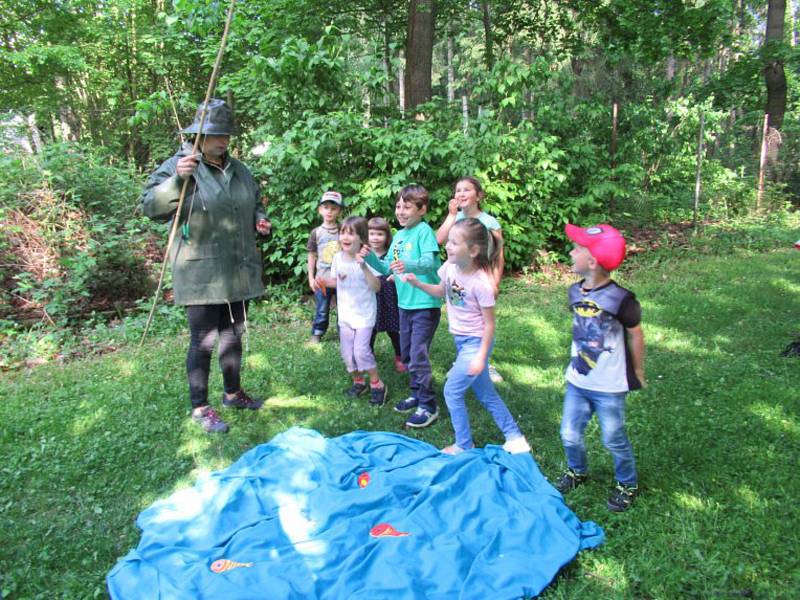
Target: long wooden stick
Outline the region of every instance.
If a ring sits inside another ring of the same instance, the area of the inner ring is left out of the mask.
[[[234,11],[235,0],[231,0],[220,45],[207,90],[204,102],[202,106],[199,127],[195,138],[192,152],[193,156],[197,154],[206,117],[208,104],[216,85]],[[154,295],[153,303],[139,345],[140,349],[146,338],[160,295],[169,255],[177,230],[183,203],[189,183],[189,178],[185,178],[183,182],[175,214],[173,218],[167,245],[162,263],[157,289]]]
[[[184,138],[182,130],[183,128],[181,125],[177,110],[176,104],[174,99],[169,81],[166,75],[164,75],[164,79],[167,90],[170,103],[177,126],[182,146],[184,142]]]

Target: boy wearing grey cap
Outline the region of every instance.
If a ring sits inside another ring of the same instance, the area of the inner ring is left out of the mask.
[[[339,227],[338,220],[344,205],[341,194],[335,191],[329,190],[322,195],[318,205],[317,211],[323,219],[323,223],[311,231],[307,244],[308,258],[308,279],[309,285],[315,297],[315,313],[312,323],[311,337],[308,342],[313,344],[320,343],[322,337],[328,329],[331,299],[335,293],[335,288],[322,287],[316,282],[320,279],[324,280],[330,278],[330,269],[333,258],[340,249],[339,240]]]

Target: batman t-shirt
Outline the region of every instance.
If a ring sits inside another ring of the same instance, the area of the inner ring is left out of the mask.
[[[573,314],[573,337],[570,362],[566,370],[566,380],[579,388],[608,393],[618,393],[641,388],[641,384],[636,377],[625,330],[637,326],[641,319],[641,307],[632,292],[611,281],[604,285],[587,291],[582,288],[583,281],[572,285],[568,293],[570,308]]]

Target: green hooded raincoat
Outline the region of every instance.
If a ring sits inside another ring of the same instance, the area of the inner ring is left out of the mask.
[[[181,231],[176,235],[170,254],[173,277],[174,303],[182,305],[220,304],[250,299],[263,294],[262,263],[256,240],[255,222],[267,218],[260,200],[259,186],[247,168],[237,160],[227,157],[225,169],[221,169],[204,161],[200,162],[188,186],[182,209],[180,225],[188,224],[188,236],[181,235]],[[189,153],[182,149],[157,169],[148,180],[140,204],[143,214],[155,220],[169,221],[175,213],[183,182],[176,174],[176,166],[179,159]]]

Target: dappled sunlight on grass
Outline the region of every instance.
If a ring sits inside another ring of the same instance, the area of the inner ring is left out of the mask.
[[[610,557],[594,558],[586,567],[588,578],[600,580],[599,581],[605,586],[614,591],[622,594],[630,590],[630,583],[625,571],[625,564],[621,561]]]
[[[272,395],[265,399],[264,407],[271,408],[285,408],[319,409],[319,407],[310,397],[303,395],[304,396],[293,395],[291,390],[287,389],[281,393]]]
[[[797,418],[788,414],[782,405],[775,405],[759,402],[750,405],[749,409],[751,413],[764,421],[770,428],[779,432],[792,434],[795,437],[800,437],[800,425]]]
[[[73,413],[73,418],[70,424],[70,434],[74,437],[80,437],[86,435],[90,435],[93,429],[97,427],[102,428],[102,424],[106,420],[108,412],[108,407],[104,406],[98,406],[94,403],[88,401],[80,402],[81,410]]]
[[[117,367],[119,372],[119,376],[126,378],[133,376],[138,370],[138,368],[134,360],[129,358],[124,359],[116,360]]]
[[[503,373],[504,378],[508,378],[510,372],[513,376],[514,382],[518,384],[529,385],[533,386],[539,382],[541,375],[540,376],[541,371],[533,367],[525,367],[519,366],[513,367],[510,363],[506,363],[497,361],[493,361],[493,363],[499,371]]]
[[[708,511],[711,507],[708,500],[686,492],[674,492],[672,495],[677,505],[685,509],[696,511]]]
[[[747,485],[741,485],[736,491],[737,494],[748,508],[752,510],[766,510],[769,506],[769,502],[761,497],[762,496]]]
[[[798,335],[800,283],[792,271],[800,253],[794,250],[742,260],[667,257],[657,268],[630,271],[630,287],[642,299],[649,388],[627,396],[629,430],[640,466],[644,493],[630,512],[617,517],[604,508],[614,468],[593,418],[586,432],[592,479],[567,500],[579,517],[594,520],[606,530],[607,544],[582,555],[543,597],[563,600],[579,598],[786,597],[800,585],[791,540],[798,517],[798,481],[792,468],[800,441],[800,358],[779,358],[780,351]],[[408,394],[408,375],[393,372],[390,340],[381,334],[376,347],[381,376],[390,385],[389,405],[371,408],[365,396],[351,402],[341,394],[349,383],[332,330],[320,346],[306,346],[309,311],[292,323],[254,318],[242,382],[245,390],[266,400],[261,411],[223,411],[232,432],[217,436],[206,435],[190,418],[185,369],[186,333],[150,340],[145,348],[17,373],[0,373],[0,449],[5,457],[0,473],[0,533],[7,551],[0,559],[4,578],[18,586],[8,597],[102,597],[104,573],[138,541],[136,514],[176,491],[189,505],[176,507],[175,518],[192,514],[198,500],[189,489],[235,462],[243,453],[298,424],[332,437],[359,429],[397,432],[442,447],[453,442],[453,430],[440,392],[456,351],[443,319],[430,350],[441,417],[430,429],[408,431],[391,405]],[[543,472],[553,478],[564,468],[564,454],[558,433],[570,336],[565,284],[523,287],[512,282],[499,297],[497,343],[492,361],[506,380],[497,388],[532,445]],[[283,529],[302,546],[305,534],[321,516],[305,511],[303,474],[278,484],[285,523],[277,529],[288,552],[307,552],[310,565],[324,549],[287,544]],[[502,436],[490,416],[469,392],[470,421],[479,446],[501,442]],[[219,409],[222,382],[215,355],[209,387],[210,404]],[[275,556],[281,547],[264,548]]]
[[[244,362],[245,367],[254,369],[267,370],[270,365],[270,359],[266,352],[251,353],[245,357]]]
[[[769,284],[781,290],[783,290],[791,294],[800,294],[800,283],[792,280],[786,277],[779,277],[771,280]]]
[[[671,327],[651,325],[649,323],[646,327],[646,342],[650,345],[658,344],[661,349],[674,352],[688,352],[693,354],[708,352],[703,349],[707,342],[705,339]]]
[[[321,343],[304,343],[302,347],[303,352],[313,353],[314,354],[319,355],[323,354],[325,350],[325,346]]]
[[[535,313],[521,314],[518,312],[513,315],[515,327],[529,327],[529,331],[542,343],[549,341],[560,339],[563,335],[564,331],[544,315]],[[503,323],[500,322],[499,327],[503,328]]]

